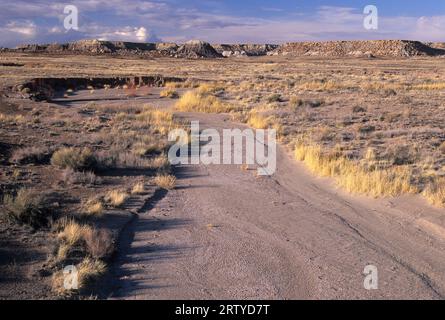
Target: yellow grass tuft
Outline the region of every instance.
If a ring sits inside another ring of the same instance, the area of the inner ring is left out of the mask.
[[[69,247],[72,247],[78,244],[85,236],[88,232],[91,232],[91,227],[87,225],[82,225],[72,220],[68,221],[67,221],[62,231],[58,234],[58,238],[65,244]]]
[[[439,178],[435,178],[425,189],[422,194],[432,205],[439,207],[445,207],[445,177],[441,177]]]
[[[411,172],[408,167],[403,166],[386,169],[367,169],[352,161],[336,153],[330,154],[323,153],[321,147],[316,145],[305,145],[301,142],[297,144],[295,151],[295,158],[300,161],[303,161],[311,171],[321,176],[334,177],[339,186],[345,188],[348,192],[366,194],[374,197],[385,196],[396,196],[408,193],[414,193],[418,191],[416,187],[411,184]]]
[[[174,99],[179,97],[179,95],[176,90],[170,89],[165,89],[160,92],[160,97],[163,98],[170,98]]]
[[[176,182],[176,178],[172,175],[161,174],[161,175],[156,176],[154,179],[154,183],[161,188],[166,190],[170,190],[174,189]]]
[[[145,186],[143,182],[138,182],[140,183],[135,184],[132,189],[131,193],[134,194],[141,194],[145,192]]]
[[[129,196],[127,192],[119,190],[112,190],[106,194],[104,198],[106,202],[110,204],[111,206],[116,207],[122,206],[128,198]]]
[[[77,273],[77,283],[78,285],[77,290],[80,291],[85,290],[90,283],[94,281],[101,276],[106,272],[106,265],[102,261],[95,259],[89,258],[85,258],[82,262],[76,265]],[[52,291],[60,295],[63,295],[69,293],[69,290],[65,289],[65,275],[62,270],[57,272],[53,275],[52,284]]]
[[[20,115],[8,115],[1,113],[0,114],[0,123],[19,123],[24,121],[24,116]]]
[[[228,104],[224,103],[216,97],[212,95],[205,94],[195,91],[189,91],[184,94],[178,101],[175,106],[178,111],[187,112],[217,113],[221,113],[230,112],[236,109],[232,106]]]
[[[90,217],[99,217],[103,215],[104,209],[103,202],[98,199],[91,199],[87,201],[83,207],[83,216]]]
[[[266,129],[270,127],[271,122],[271,118],[257,113],[256,112],[252,112],[249,116],[248,121],[248,125],[254,128],[259,129]]]

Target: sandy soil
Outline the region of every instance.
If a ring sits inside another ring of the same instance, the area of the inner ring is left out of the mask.
[[[445,242],[440,227],[440,212],[432,209],[414,197],[381,200],[353,197],[335,189],[328,180],[313,178],[280,147],[278,154],[278,171],[273,177],[257,178],[254,170],[244,170],[235,165],[184,166],[177,168],[179,186],[155,203],[151,210],[140,214],[126,230],[115,270],[116,282],[112,294],[112,298],[127,299],[303,299],[345,298],[349,299],[384,298],[396,299],[443,298],[445,294],[444,252]],[[186,120],[200,120],[201,127],[228,128],[237,126],[222,115],[182,114]],[[369,264],[375,265],[379,272],[379,290],[365,291],[363,270]],[[436,229],[435,233],[429,232],[431,228]]]

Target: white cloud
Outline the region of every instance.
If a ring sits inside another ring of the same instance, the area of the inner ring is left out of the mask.
[[[3,30],[5,32],[11,33],[15,33],[21,36],[28,38],[33,37],[36,33],[37,26],[31,21],[12,21],[8,23],[7,23]]]
[[[286,12],[280,17],[273,13],[273,18],[260,18],[252,16],[234,16],[226,14],[217,14],[218,10],[205,11],[188,7],[174,6],[173,2],[136,0],[132,1],[110,0],[78,0],[74,2],[79,9],[79,32],[66,32],[63,28],[63,10],[65,3],[46,0],[36,0],[32,2],[21,0],[16,0],[12,3],[0,2],[0,21],[16,21],[9,25],[0,23],[0,45],[7,45],[25,42],[46,42],[74,40],[84,38],[95,38],[143,42],[159,41],[152,31],[160,34],[163,40],[183,42],[187,40],[197,38],[211,42],[267,42],[278,43],[290,41],[346,39],[383,39],[398,38],[437,41],[445,37],[445,16],[416,17],[412,16],[381,16],[379,20],[379,29],[374,32],[363,29],[363,19],[362,8],[322,6],[312,13],[304,15],[300,12]],[[263,11],[279,12],[281,8],[263,7]]]
[[[141,27],[137,28],[128,26],[121,29],[110,31],[103,32],[102,34],[98,34],[95,38],[102,40],[114,40],[134,42],[146,42],[151,38],[146,28],[145,27]]]

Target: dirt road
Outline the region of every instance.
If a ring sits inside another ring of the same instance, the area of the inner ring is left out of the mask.
[[[282,148],[278,149],[277,172],[272,177],[256,177],[256,170],[244,170],[238,165],[211,165],[183,166],[176,168],[178,187],[174,190],[158,196],[150,209],[142,213],[126,228],[114,270],[115,281],[111,298],[126,299],[313,299],[336,298],[356,299],[377,298],[440,299],[445,297],[445,224],[443,210],[433,209],[417,197],[378,200],[348,195],[335,188],[330,180],[313,177]],[[187,120],[200,120],[201,128],[232,128],[241,126],[230,122],[225,115],[187,114],[182,116]],[[378,290],[364,290],[364,267],[372,264],[378,268]]]

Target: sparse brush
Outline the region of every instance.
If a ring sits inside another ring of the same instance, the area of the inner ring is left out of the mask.
[[[160,92],[160,97],[163,98],[167,98],[175,99],[179,97],[179,95],[176,90],[170,89],[165,89]]]
[[[445,207],[445,178],[443,177],[439,177],[441,178],[437,178],[433,179],[433,181],[429,183],[423,192],[423,196],[433,205],[439,207]]]
[[[87,217],[99,217],[103,215],[104,211],[104,206],[101,200],[94,198],[96,199],[91,199],[89,200],[83,205],[82,216]]]
[[[0,123],[20,123],[25,121],[25,120],[24,116],[20,115],[6,115],[2,113],[0,113]]]
[[[42,164],[46,163],[49,159],[50,155],[50,150],[45,147],[26,147],[14,151],[11,157],[11,162],[18,164]]]
[[[249,115],[248,120],[248,125],[254,128],[259,129],[266,129],[270,127],[270,117],[265,116],[257,113],[255,112],[253,112]]]
[[[176,178],[172,175],[161,174],[161,175],[156,176],[154,179],[154,183],[161,188],[166,190],[170,190],[174,189],[176,182]]]
[[[224,91],[226,89],[221,85],[219,85],[215,83],[203,83],[199,85],[199,86],[196,90],[196,92],[202,95],[205,95],[214,94],[218,92]]]
[[[97,165],[97,160],[93,152],[88,148],[81,148],[83,149],[75,148],[62,148],[54,153],[51,159],[52,164],[59,167],[63,169],[68,168],[79,171],[88,170],[92,170],[96,169]]]
[[[58,233],[58,239],[62,241],[66,245],[71,248],[79,244],[84,239],[86,234],[92,230],[91,226],[84,224],[80,224],[72,220],[68,220],[65,224],[61,232]]]
[[[336,153],[324,153],[319,145],[305,145],[300,142],[296,145],[295,154],[296,159],[305,163],[311,171],[319,175],[324,176],[334,177],[338,185],[353,193],[360,193],[370,195],[375,197],[384,196],[396,196],[407,193],[414,193],[418,191],[416,187],[411,182],[411,171],[406,167],[395,167],[388,169],[380,170],[378,169],[368,170],[356,163]]]
[[[11,195],[6,195],[3,200],[5,208],[5,214],[10,220],[22,224],[30,225],[34,228],[41,227],[47,225],[50,214],[50,209],[45,202],[44,197],[39,194],[38,191],[31,189],[20,189],[15,197]]]
[[[105,195],[104,200],[112,206],[115,207],[119,207],[123,205],[125,203],[129,196],[127,192],[119,190],[114,190],[109,192]]]
[[[167,156],[165,154],[161,154],[163,155],[158,156],[151,160],[150,165],[151,168],[161,172],[166,171],[170,171],[170,163]]]
[[[282,102],[282,98],[280,94],[273,94],[267,98],[268,103],[278,102]]]
[[[145,192],[145,186],[143,182],[139,182],[135,184],[132,189],[131,193],[134,194],[141,194]]]
[[[82,262],[75,266],[76,274],[77,276],[76,281],[71,283],[72,284],[76,283],[78,285],[70,289],[65,288],[66,280],[66,276],[62,270],[59,271],[54,274],[52,280],[52,289],[56,294],[63,295],[69,294],[73,291],[81,292],[87,290],[89,285],[95,282],[100,276],[104,275],[106,271],[106,267],[105,263],[99,260],[87,257]]]
[[[62,180],[65,184],[69,185],[72,184],[77,185],[75,184],[94,185],[98,185],[102,183],[102,179],[95,174],[95,173],[90,171],[82,172],[76,171],[70,168],[67,168],[63,170],[62,175]]]
[[[143,123],[149,126],[158,126],[156,127],[165,126],[171,126],[173,121],[173,113],[169,111],[165,111],[156,109],[152,109],[151,107],[145,107],[143,112],[140,113],[136,115],[135,120]]]
[[[215,113],[221,113],[230,112],[236,110],[234,106],[224,103],[216,97],[212,95],[208,95],[204,94],[194,91],[189,91],[184,94],[178,101],[175,106],[178,111],[187,112],[192,112]]]
[[[93,258],[98,259],[104,259],[109,257],[113,253],[114,245],[112,235],[110,231],[105,229],[90,229],[84,236],[85,245],[88,252]]]

